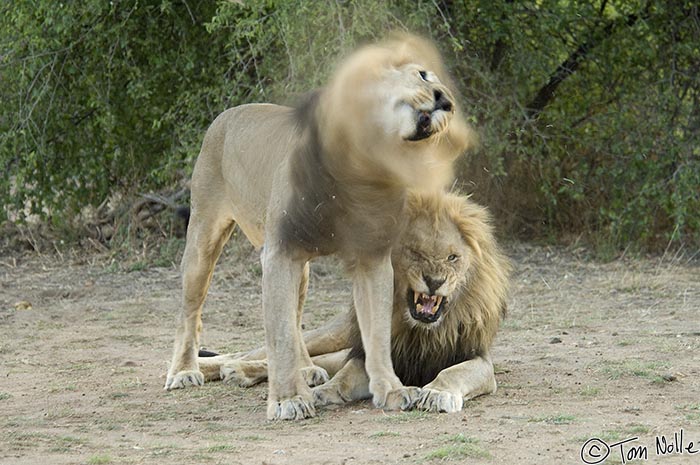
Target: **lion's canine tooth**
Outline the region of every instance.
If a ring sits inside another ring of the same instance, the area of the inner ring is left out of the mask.
[[[436,307],[439,308],[439,306],[440,306],[443,299],[443,296],[437,296],[437,298]]]
[[[416,306],[416,310],[419,312],[422,312],[423,306],[422,304],[418,303]]]
[[[419,294],[418,292],[414,291],[414,304],[416,304],[418,300]]]

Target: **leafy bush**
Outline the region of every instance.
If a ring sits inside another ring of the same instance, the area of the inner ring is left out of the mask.
[[[460,161],[459,185],[494,210],[505,232],[531,238],[586,234],[593,243],[658,250],[670,245],[700,246],[700,21],[697,3],[689,0],[548,1],[377,1],[303,2],[259,0],[208,2],[153,0],[59,2],[19,0],[0,6],[0,166],[7,175],[0,178],[1,220],[22,221],[26,213],[35,213],[55,224],[67,223],[86,204],[97,205],[115,191],[123,194],[167,188],[188,175],[207,125],[224,108],[249,101],[293,102],[294,96],[324,83],[338,56],[393,29],[410,29],[437,40],[458,82],[467,114],[481,133],[481,149]]]

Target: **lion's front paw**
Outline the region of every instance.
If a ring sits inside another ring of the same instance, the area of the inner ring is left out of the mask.
[[[324,368],[317,366],[308,366],[301,369],[301,373],[306,383],[310,387],[318,386],[325,383],[329,380],[329,376],[327,372]]]
[[[421,395],[421,389],[416,387],[404,387],[391,390],[388,394],[384,408],[388,410],[408,410],[412,408]]]
[[[189,386],[202,386],[204,383],[204,375],[198,370],[184,370],[172,375],[168,374],[164,389],[169,390],[185,388]]]
[[[328,383],[315,387],[312,391],[315,406],[323,406],[333,404],[344,404],[350,400],[344,397],[340,391],[339,387],[334,383]]]
[[[270,420],[301,420],[315,416],[315,409],[312,401],[300,395],[298,395],[291,398],[279,400],[268,400],[267,417]]]
[[[369,390],[372,395],[373,405],[378,408],[382,408],[385,406],[389,392],[395,389],[399,389],[403,387],[398,377],[394,376],[391,378],[382,378],[375,380],[371,378],[369,385]]]
[[[463,405],[463,396],[448,391],[444,391],[428,388],[423,388],[415,404],[415,408],[426,411],[437,413],[452,413],[460,411]]]

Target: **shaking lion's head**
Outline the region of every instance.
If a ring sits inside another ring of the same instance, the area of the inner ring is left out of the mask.
[[[357,178],[373,177],[419,190],[434,190],[443,188],[452,178],[451,166],[454,159],[474,144],[475,136],[462,116],[457,100],[437,49],[427,40],[411,35],[401,34],[381,43],[360,48],[342,63],[321,95],[317,117],[325,151],[334,155],[335,171]]]

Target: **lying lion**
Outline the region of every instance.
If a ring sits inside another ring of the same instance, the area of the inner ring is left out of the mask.
[[[206,135],[193,172],[191,187],[191,214],[183,260],[183,306],[165,387],[171,389],[202,385],[205,381],[197,360],[202,308],[217,260],[236,223],[255,247],[265,246],[261,258],[263,272],[262,287],[266,350],[269,357],[269,389],[267,415],[269,419],[300,419],[315,415],[311,387],[329,379],[326,371],[312,362],[301,335],[301,313],[307,286],[309,260],[319,255],[338,254],[352,272],[354,301],[360,335],[366,353],[365,366],[374,403],[383,407],[389,395],[407,397],[411,393],[394,373],[390,350],[390,322],[393,276],[390,251],[403,228],[406,188],[440,191],[451,180],[453,160],[469,146],[472,134],[461,116],[436,49],[426,41],[412,36],[404,36],[363,48],[349,57],[338,69],[328,85],[297,109],[268,104],[244,105],[225,111],[213,122]]]
[[[509,262],[502,254],[494,238],[487,211],[464,197],[451,194],[435,196],[411,196],[407,212],[409,226],[392,254],[394,281],[391,351],[396,373],[405,385],[423,386],[407,396],[390,397],[387,408],[415,408],[437,412],[455,412],[461,410],[464,400],[496,391],[496,382],[489,352],[501,319],[505,315]],[[369,380],[363,365],[364,354],[356,320],[352,310],[323,327],[304,334],[304,339],[314,362],[335,376],[328,382],[313,389],[316,405],[337,404],[370,397]],[[226,382],[249,386],[267,379],[267,366],[262,349],[244,355],[219,355],[199,358],[199,365],[207,380],[222,379]]]

